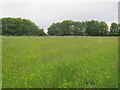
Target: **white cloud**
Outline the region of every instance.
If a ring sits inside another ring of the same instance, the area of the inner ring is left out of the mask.
[[[24,2],[20,1],[19,2],[16,0],[16,2],[9,2],[6,0],[3,2],[2,3],[2,16],[0,17],[20,17],[32,20],[33,21],[42,28],[47,29],[53,22],[57,22],[62,21],[68,19],[79,21],[91,20],[93,19],[102,21],[106,21],[109,24],[114,21],[116,22],[118,18],[118,6],[117,0],[115,0],[112,2],[113,0],[110,0],[111,2],[107,2],[109,0],[104,0],[105,2],[84,2],[88,0],[86,0],[83,2],[76,2],[79,0],[70,0],[68,3],[68,0],[63,1],[58,0],[58,2],[56,2],[53,0],[48,1],[46,0],[44,2],[40,0],[38,1],[40,2],[34,2],[36,1],[32,2],[33,0],[28,1]],[[89,1],[93,1],[95,0],[91,0]],[[101,0],[97,0],[95,1],[99,1]],[[15,0],[11,0],[13,1]]]

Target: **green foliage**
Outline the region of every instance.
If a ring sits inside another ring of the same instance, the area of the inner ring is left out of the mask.
[[[110,31],[110,35],[114,35],[112,36],[116,35],[115,36],[119,35],[119,28],[118,28],[120,25],[120,24],[115,23],[111,23]]]
[[[108,26],[106,22],[102,21],[98,24],[100,24],[99,31],[100,32],[100,36],[104,36],[109,34],[108,30]]]
[[[2,34],[4,35],[8,35],[23,36],[42,36],[46,34],[44,32],[43,29],[39,29],[39,27],[35,25],[36,24],[31,21],[26,19],[17,18],[13,18],[7,17],[9,18],[4,18],[0,19],[2,20]]]
[[[48,29],[48,34],[50,35],[63,36],[76,35],[76,36],[80,35],[83,36],[81,35],[86,35],[85,28],[86,30],[86,23],[84,22],[78,22],[70,20],[64,20],[63,22],[55,23],[52,24]]]
[[[72,37],[74,36],[68,37],[70,36],[62,37],[11,37],[7,37],[3,36],[3,40],[2,45],[3,43],[2,52],[2,80],[3,78],[2,87],[5,88],[117,88],[118,86],[118,54],[118,38],[116,37]]]
[[[108,27],[106,23],[102,21],[101,22],[92,20],[93,21],[89,21],[85,22],[87,23],[87,28],[86,29],[87,35],[92,36],[102,36],[107,35],[108,31]]]
[[[87,32],[86,34],[86,22],[76,22],[75,25],[74,35],[77,35],[80,36],[78,35],[82,36],[86,36]]]
[[[64,36],[74,35],[77,36],[87,36],[85,35],[92,36],[102,36],[107,35],[108,31],[108,27],[106,23],[104,21],[100,21],[102,22],[91,20],[93,21],[79,22],[78,22],[70,20],[64,20],[63,22],[55,23],[52,24],[48,29],[48,34],[50,35],[54,35],[59,36],[57,35]]]
[[[102,21],[97,21],[93,20],[84,22],[83,20],[83,22],[68,20],[64,20],[64,21],[56,23],[53,23],[48,29],[48,35],[55,36],[104,36],[109,35],[116,36],[120,35],[120,30],[118,29],[120,25],[120,24],[114,23],[112,23],[110,29],[110,33],[108,30],[108,24],[107,26],[106,22]],[[18,18],[14,18],[8,17],[9,18],[4,18],[0,19],[0,36],[2,33],[2,35],[25,36],[42,36],[47,35],[44,31],[43,29],[39,29],[39,27],[35,25],[35,23],[29,20],[25,19]]]
[[[118,34],[120,37],[120,23],[118,23]]]

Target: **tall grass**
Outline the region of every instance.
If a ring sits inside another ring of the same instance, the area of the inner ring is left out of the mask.
[[[117,88],[118,86],[118,38],[116,37],[8,37],[3,36],[3,53],[2,51],[3,56],[2,62],[3,74],[3,83],[2,87],[5,88]]]

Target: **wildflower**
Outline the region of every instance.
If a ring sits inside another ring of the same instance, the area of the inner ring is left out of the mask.
[[[112,84],[109,84],[109,86],[112,86]]]

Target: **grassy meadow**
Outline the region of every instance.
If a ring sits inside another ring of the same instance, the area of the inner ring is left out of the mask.
[[[2,70],[3,74],[2,87],[5,88],[117,88],[118,86],[118,37],[73,37],[75,36],[67,37],[28,37],[24,36],[20,37],[7,36],[3,36],[2,39]]]

